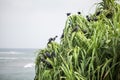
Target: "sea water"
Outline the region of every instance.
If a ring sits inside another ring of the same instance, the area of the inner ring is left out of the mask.
[[[38,49],[0,49],[0,80],[34,80],[35,72],[34,62],[35,58],[35,54],[34,52]]]

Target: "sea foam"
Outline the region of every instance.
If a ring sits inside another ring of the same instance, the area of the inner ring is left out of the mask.
[[[29,63],[25,65],[24,68],[31,68],[35,66],[35,64],[33,63]]]

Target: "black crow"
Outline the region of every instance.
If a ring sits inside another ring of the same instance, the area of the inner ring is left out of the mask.
[[[41,62],[45,63],[47,61],[43,58],[41,58],[40,61]]]
[[[64,38],[64,33],[62,33],[61,38],[61,39]]]
[[[78,31],[79,27],[77,26],[71,31],[74,32]]]
[[[113,14],[111,13],[109,13],[105,16],[108,18],[112,18]]]
[[[86,17],[89,22],[91,21],[90,17],[87,15]]]
[[[48,44],[52,42],[52,41],[56,41],[55,40],[58,36],[53,37],[55,38],[49,38],[47,45]]]
[[[67,16],[70,16],[71,14],[72,13],[67,13]]]
[[[96,11],[96,16],[100,15],[101,12],[99,10],[97,13]]]
[[[47,68],[53,68],[53,67],[47,60],[46,63]]]
[[[79,14],[81,14],[81,12],[76,12]]]
[[[53,39],[54,42],[55,40],[58,36],[55,36]]]
[[[45,55],[47,58],[51,58],[52,57],[50,53],[46,52],[48,53],[45,53]]]
[[[98,18],[96,17],[95,16],[93,20],[95,21],[98,21]]]

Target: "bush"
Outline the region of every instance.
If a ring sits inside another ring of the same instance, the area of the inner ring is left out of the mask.
[[[35,72],[36,70],[35,80],[120,80],[120,5],[114,0],[104,0],[100,3],[98,3],[95,13],[92,15],[88,15],[85,19],[81,14],[75,15],[69,15],[64,28],[60,43],[58,43],[54,41],[56,37],[54,38],[49,39],[49,41],[46,48],[38,50],[35,64]]]

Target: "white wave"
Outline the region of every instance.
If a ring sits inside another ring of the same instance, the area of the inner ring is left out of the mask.
[[[23,57],[18,59],[29,60],[34,60],[34,58],[29,58]]]
[[[8,54],[25,54],[23,52],[11,51],[10,50]]]
[[[0,54],[22,54],[22,52],[17,52],[13,51],[9,51],[7,52],[0,52]]]
[[[14,60],[19,58],[11,57],[0,57],[0,59],[5,60],[9,60],[7,59]]]
[[[35,64],[33,63],[29,63],[25,65],[24,68],[30,68],[35,66]]]
[[[19,57],[0,57],[0,61],[1,59],[4,60],[13,60],[17,59],[28,60],[34,60],[34,58],[30,58],[22,57],[17,58]]]
[[[9,54],[20,54],[18,52],[10,51]]]

